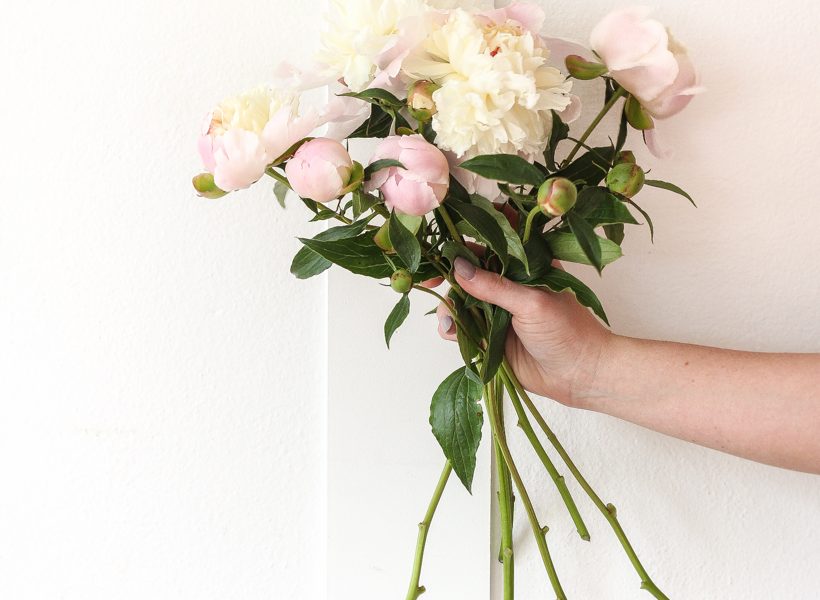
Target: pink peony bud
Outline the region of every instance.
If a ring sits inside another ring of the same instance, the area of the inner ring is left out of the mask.
[[[367,193],[380,188],[388,208],[410,215],[421,216],[433,210],[443,202],[449,187],[449,167],[446,157],[439,149],[425,140],[421,135],[392,136],[383,140],[377,148],[371,163],[381,159],[396,159],[406,168],[392,167],[376,171],[364,187]]]
[[[354,164],[346,149],[340,142],[327,138],[316,138],[303,144],[288,162],[285,171],[291,187],[301,197],[324,203],[332,201],[342,195],[351,178]]]
[[[554,217],[563,215],[575,205],[577,198],[577,189],[573,182],[568,179],[560,177],[548,178],[540,187],[537,196],[537,202],[542,211],[548,215]]]

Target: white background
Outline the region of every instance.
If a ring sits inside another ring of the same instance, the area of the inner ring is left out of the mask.
[[[315,231],[296,204],[283,213],[264,186],[213,203],[194,197],[188,179],[199,167],[192,145],[203,114],[219,98],[260,82],[281,57],[305,55],[315,47],[320,2],[178,0],[174,3],[8,2],[0,28],[0,105],[6,142],[0,146],[0,596],[11,600],[186,599],[378,600],[404,597],[418,522],[442,464],[425,419],[430,393],[458,360],[452,347],[437,342],[427,299],[414,301],[414,314],[386,353],[380,326],[395,299],[391,291],[335,271],[328,278],[299,283],[287,273],[297,236]],[[618,333],[755,350],[820,351],[817,159],[820,45],[814,36],[820,8],[805,0],[777,9],[765,2],[663,2],[657,13],[689,47],[709,90],[664,129],[678,156],[664,163],[639,154],[654,176],[684,184],[700,203],[697,211],[675,196],[653,191],[641,194],[657,225],[656,246],[643,229],[627,237],[624,259],[608,268],[604,279],[576,270],[600,294]],[[820,478],[766,467],[694,447],[603,416],[573,412],[544,400],[539,403],[589,479],[618,512],[646,567],[672,599],[815,599],[820,593]],[[472,499],[456,484],[448,488],[433,528],[423,578],[430,600],[488,599],[487,582],[499,583],[491,571],[489,463],[485,446]],[[517,457],[551,531],[549,538],[566,590],[576,600],[647,598],[601,517],[579,496],[593,542],[579,541],[535,458],[516,443]],[[547,3],[550,33],[581,39],[613,3]],[[519,598],[551,597],[523,518],[516,528]],[[591,105],[600,90],[578,85]]]

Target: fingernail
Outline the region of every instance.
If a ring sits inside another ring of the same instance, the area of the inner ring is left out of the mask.
[[[439,318],[439,326],[441,331],[445,333],[450,333],[453,326],[453,318],[449,315],[444,315]]]
[[[457,257],[454,262],[454,269],[459,276],[467,280],[472,280],[476,272],[476,267],[463,257]]]

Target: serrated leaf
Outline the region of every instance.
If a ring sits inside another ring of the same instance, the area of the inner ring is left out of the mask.
[[[564,217],[577,240],[580,247],[589,261],[596,269],[600,273],[603,267],[601,254],[601,248],[597,241],[599,238],[595,233],[593,228],[585,219],[574,212],[570,210]]]
[[[483,383],[487,383],[495,376],[504,357],[506,339],[512,316],[509,312],[499,307],[494,307],[488,339],[488,344],[482,368],[482,379]]]
[[[504,154],[496,154],[492,155],[481,155],[461,163],[460,167],[480,175],[486,178],[502,181],[513,184],[524,184],[538,186],[545,180],[544,174],[536,167],[525,159],[514,155]]]
[[[509,255],[506,238],[504,232],[494,218],[481,208],[472,204],[453,201],[448,204],[474,231],[477,237],[497,254],[502,264],[506,267]]]
[[[434,393],[431,404],[430,421],[433,433],[456,474],[470,493],[476,464],[476,454],[480,444],[483,421],[483,413],[479,402],[482,394],[481,382],[477,380],[467,367],[461,367],[446,378]]]
[[[529,273],[529,267],[527,255],[521,240],[517,233],[512,227],[509,221],[503,213],[495,208],[493,204],[485,198],[479,195],[472,195],[471,200],[472,204],[482,209],[494,219],[501,229],[507,242],[507,247],[509,254],[519,260],[524,266],[525,270]]]
[[[605,187],[586,187],[579,193],[577,203],[572,212],[583,217],[593,228],[601,225],[619,223],[637,224],[637,222],[624,203],[622,202]]]
[[[388,230],[388,234],[390,241],[396,252],[411,273],[415,273],[418,269],[421,259],[421,249],[419,241],[414,234],[409,231],[394,212],[389,219]]]
[[[599,300],[592,290],[577,278],[570,274],[560,269],[554,268],[537,280],[526,284],[533,286],[544,286],[555,292],[561,292],[565,290],[571,290],[580,304],[589,308],[604,322],[609,326],[609,321]]]
[[[298,251],[293,260],[289,271],[300,279],[306,279],[319,274],[331,267],[332,263],[306,246]],[[367,221],[360,221],[352,224],[333,227],[319,233],[312,239],[320,241],[331,241],[353,237],[360,234],[367,225]]]
[[[564,232],[549,233],[546,237],[555,259],[582,264],[591,265],[591,263],[584,252],[579,245],[577,238],[572,233]],[[609,240],[596,236],[601,252],[601,263],[604,267],[622,256],[622,252],[620,246]]]
[[[650,180],[648,179],[643,182],[647,185],[676,193],[684,197],[690,201],[694,207],[698,207],[690,195],[682,189],[676,185],[671,183],[659,180]]]
[[[282,208],[286,208],[286,197],[290,189],[289,187],[282,182],[276,181],[274,184],[273,192],[279,204]]]
[[[385,341],[388,348],[390,347],[390,341],[394,333],[403,323],[406,319],[409,313],[410,303],[408,294],[403,294],[388,316],[385,322],[384,329]]]

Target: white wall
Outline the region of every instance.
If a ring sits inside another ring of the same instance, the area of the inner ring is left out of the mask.
[[[305,54],[313,47],[320,4],[249,0],[122,3],[8,2],[0,31],[0,98],[6,141],[0,153],[0,599],[314,599],[379,600],[404,594],[418,522],[442,464],[425,419],[429,393],[458,360],[453,348],[438,342],[425,298],[386,354],[380,324],[395,298],[390,291],[334,271],[328,279],[297,283],[287,271],[296,236],[312,231],[297,205],[282,213],[265,188],[209,203],[192,195],[188,178],[198,167],[192,144],[203,111],[225,94],[257,83],[280,57]],[[654,175],[684,184],[700,203],[700,210],[662,192],[643,195],[658,227],[655,247],[641,231],[627,241],[625,258],[608,269],[602,280],[577,270],[600,293],[618,333],[763,350],[820,351],[818,316],[816,146],[820,125],[812,116],[820,90],[820,47],[813,36],[820,9],[806,0],[776,10],[761,2],[663,2],[658,13],[690,47],[710,90],[667,129],[679,156],[666,164],[648,159]],[[820,478],[777,470],[704,450],[605,417],[566,410],[545,400],[542,406],[578,463],[607,501],[617,503],[622,521],[651,572],[672,598],[815,599],[820,585]],[[455,485],[448,489],[432,532],[423,582],[431,600],[485,599],[491,564],[488,457],[484,446],[473,499]],[[552,529],[550,540],[566,587],[576,599],[646,597],[607,528],[588,502],[578,500],[593,534],[591,545],[578,540],[535,460],[515,444],[525,474]],[[554,32],[582,39],[610,2],[548,3]],[[519,598],[549,597],[537,555],[519,518]],[[408,364],[417,364],[429,381],[408,379]]]
[[[308,52],[318,31],[314,3],[296,6],[262,0],[217,1],[51,2],[35,1],[4,3],[1,42],[3,132],[0,225],[0,598],[11,600],[167,600],[323,598],[324,515],[325,281],[298,282],[287,272],[298,235],[312,232],[298,206],[283,213],[265,188],[213,202],[197,199],[189,182],[200,167],[194,144],[204,113],[223,96],[261,82],[282,56]]]

